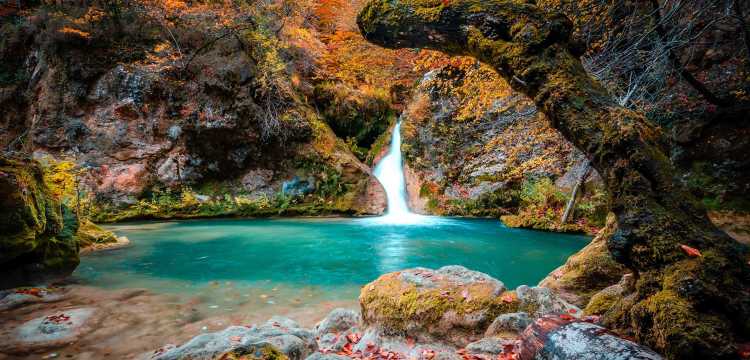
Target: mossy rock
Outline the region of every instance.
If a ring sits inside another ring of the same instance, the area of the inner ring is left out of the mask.
[[[461,345],[480,338],[493,320],[501,314],[521,311],[521,303],[513,292],[507,291],[503,283],[483,273],[472,271],[460,266],[448,266],[436,270],[417,268],[386,274],[364,287],[359,298],[361,306],[363,319],[366,325],[380,327],[386,334],[403,335],[425,340],[438,339]]]
[[[0,288],[32,285],[50,278],[68,275],[76,268],[79,262],[77,241],[74,235],[78,228],[78,220],[74,213],[51,196],[45,184],[41,167],[36,161],[24,159],[11,159],[0,157],[0,270],[5,275],[0,282]]]
[[[217,360],[288,360],[289,358],[281,351],[272,345],[268,344],[259,344],[255,345],[249,345],[234,349],[218,357]]]
[[[594,294],[618,282],[626,272],[625,268],[613,259],[607,248],[607,240],[615,230],[615,224],[614,217],[610,216],[605,227],[588,245],[568,259],[565,264],[554,271],[540,282],[540,286],[551,288],[557,292],[568,301],[579,306],[585,306]]]
[[[117,238],[113,232],[104,229],[88,220],[82,220],[76,234],[80,246],[83,247],[95,244],[104,244],[117,242]]]

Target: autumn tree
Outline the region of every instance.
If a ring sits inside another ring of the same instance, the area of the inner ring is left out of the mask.
[[[746,341],[750,335],[750,268],[747,262],[748,250],[715,227],[709,220],[704,209],[675,178],[674,168],[665,154],[664,138],[658,128],[647,121],[643,114],[621,106],[600,83],[587,74],[580,60],[582,49],[571,41],[572,23],[564,16],[544,11],[527,1],[497,0],[372,0],[359,14],[358,23],[365,38],[379,45],[391,48],[413,47],[434,49],[453,55],[469,55],[489,64],[517,90],[529,96],[548,118],[552,126],[584,153],[603,179],[608,193],[608,203],[617,220],[606,245],[613,257],[631,270],[636,278],[635,286],[609,309],[604,317],[606,323],[618,331],[629,335],[674,359],[737,358],[737,343]]]

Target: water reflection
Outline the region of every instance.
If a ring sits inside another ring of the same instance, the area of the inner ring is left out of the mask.
[[[397,229],[390,229],[392,230],[385,234],[380,238],[383,239],[374,246],[378,256],[377,268],[380,273],[387,273],[403,269],[406,267],[407,263],[406,259],[409,252],[409,248],[407,245],[407,239],[405,235],[395,230]]]

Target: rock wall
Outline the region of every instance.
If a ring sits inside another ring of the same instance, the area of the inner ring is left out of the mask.
[[[555,184],[561,199],[569,194],[585,164],[584,157],[548,125],[546,120],[529,100],[515,92],[491,70],[474,62],[445,65],[426,74],[420,82],[404,114],[403,134],[405,169],[410,205],[414,211],[426,214],[493,216],[517,214],[523,206],[521,194],[524,186],[547,178]],[[596,173],[587,179],[587,196],[600,191],[601,185]],[[555,224],[542,224],[541,230],[588,231],[584,226],[575,225],[566,229],[557,229]],[[560,221],[563,207],[562,203],[554,205],[555,221]],[[496,88],[493,92],[483,93],[485,88]]]
[[[152,216],[132,209],[143,199],[154,199],[153,193],[168,190],[178,194],[187,186],[200,196],[216,199],[228,196],[251,201],[263,198],[273,203],[277,196],[292,197],[293,205],[308,204],[302,212],[374,214],[384,211],[384,200],[377,199],[382,190],[370,172],[318,116],[315,110],[295,93],[281,88],[272,95],[261,95],[261,82],[292,82],[285,74],[270,74],[249,48],[257,45],[238,38],[203,50],[192,63],[174,57],[174,46],[148,36],[154,25],[145,17],[132,20],[145,30],[125,28],[122,44],[107,39],[107,23],[90,25],[102,33],[92,32],[80,35],[59,24],[75,14],[74,10],[57,18],[40,10],[35,16],[19,18],[17,26],[2,28],[3,37],[10,39],[0,50],[0,57],[19,59],[19,76],[17,80],[0,82],[0,106],[17,110],[0,114],[0,144],[5,149],[33,153],[36,158],[70,159],[86,172],[81,177],[85,192],[93,198],[101,221]],[[305,179],[309,186],[303,191],[284,191],[297,183],[297,179]],[[283,212],[288,208],[272,204],[268,213]],[[197,29],[195,36],[209,36],[207,29]],[[184,215],[204,216],[211,214],[186,211]],[[218,16],[210,12],[204,16]]]
[[[79,263],[79,246],[75,235],[79,226],[77,217],[71,210],[52,197],[45,183],[40,165],[36,161],[26,160],[13,160],[0,156],[0,271],[4,274],[0,280],[0,289],[22,285],[27,285],[72,273]]]

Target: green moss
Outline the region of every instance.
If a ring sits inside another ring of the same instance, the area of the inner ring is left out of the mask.
[[[638,336],[643,339],[646,344],[655,348],[666,349],[664,356],[673,359],[702,358],[726,358],[734,353],[733,344],[729,343],[724,335],[728,332],[728,324],[715,316],[699,313],[692,304],[679,296],[671,290],[664,290],[656,293],[645,300],[634,305],[631,312],[632,320],[632,326]],[[712,349],[709,353],[706,349]]]
[[[9,275],[0,280],[0,287],[21,285],[31,281],[39,281],[54,275],[65,275],[73,271],[78,264],[78,245],[74,236],[78,226],[78,219],[73,212],[50,195],[40,164],[36,161],[23,159],[15,160],[0,157],[0,269]],[[13,266],[13,260],[23,257],[26,267]],[[33,273],[24,269],[33,268]]]
[[[493,296],[494,287],[490,284],[480,283],[461,286],[444,283],[435,287],[419,287],[400,279],[400,273],[392,273],[381,276],[377,281],[363,287],[360,297],[364,322],[371,324],[383,325],[387,332],[394,334],[405,334],[422,331],[431,332],[438,335],[447,329],[441,329],[439,324],[446,314],[459,317],[470,314],[482,313],[489,322],[501,314],[519,311],[520,303],[513,292],[508,292],[502,296]],[[476,328],[464,329],[454,328],[450,331],[482,332],[486,324],[481,324]],[[504,297],[512,297],[513,301],[509,302],[503,301]]]
[[[217,358],[219,360],[288,360],[288,357],[275,346],[268,344],[260,344],[256,345],[244,346],[230,351]]]
[[[600,315],[605,313],[611,309],[622,297],[622,295],[615,292],[606,291],[602,291],[592,296],[585,309],[584,312],[587,315]]]
[[[325,82],[315,86],[315,102],[322,111],[322,118],[339,138],[346,139],[350,149],[362,161],[368,160],[368,150],[375,146],[382,146],[382,144],[377,144],[382,134],[386,133],[396,114],[391,107],[390,95],[384,91],[365,93],[341,84]]]
[[[76,234],[80,246],[83,247],[95,244],[103,244],[116,242],[117,240],[116,236],[111,232],[103,229],[89,220],[82,220]]]

